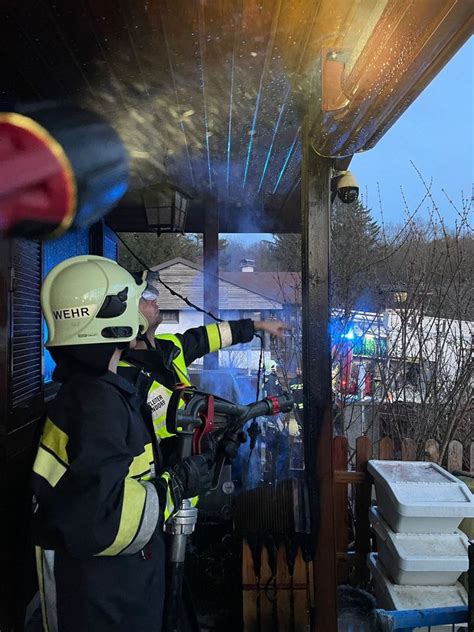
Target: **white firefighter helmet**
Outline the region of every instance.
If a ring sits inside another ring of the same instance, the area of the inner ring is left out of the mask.
[[[68,345],[127,342],[133,340],[140,331],[147,330],[147,320],[140,314],[139,307],[140,296],[146,286],[145,282],[137,283],[129,272],[110,259],[94,255],[84,255],[67,259],[56,266],[47,274],[41,289],[41,304],[48,328],[48,336],[47,347],[56,347]]]
[[[265,364],[265,371],[268,372],[276,372],[278,366],[275,360],[268,360]]]

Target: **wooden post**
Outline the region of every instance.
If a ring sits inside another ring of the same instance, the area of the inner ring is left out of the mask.
[[[393,439],[390,437],[383,437],[379,443],[379,460],[394,460],[394,450]]]
[[[315,604],[315,616],[312,623],[312,632],[337,632],[336,574],[336,549],[334,519],[334,481],[332,452],[333,448],[331,362],[329,331],[329,254],[330,232],[330,187],[331,161],[316,154],[311,146],[309,124],[306,119],[303,129],[303,155],[301,171],[302,181],[302,259],[303,375],[307,376],[304,383],[304,427],[305,469],[308,486],[314,556]]]
[[[448,450],[447,467],[448,471],[462,471],[463,467],[463,447],[461,443],[456,440],[452,440],[448,446]]]
[[[471,442],[470,447],[470,459],[469,464],[470,462],[469,469],[470,467],[470,472],[474,472],[474,442]]]
[[[260,632],[273,632],[276,628],[276,618],[275,597],[276,593],[275,588],[275,582],[276,578],[273,578],[269,563],[267,546],[262,547],[261,564],[261,571],[259,597],[260,627]]]
[[[203,239],[203,258],[204,266],[203,289],[203,298],[204,308],[212,313],[216,316],[219,316],[219,266],[218,261],[219,253],[218,249],[219,237],[219,219],[217,201],[208,200],[205,210],[205,221]],[[218,358],[218,352],[204,355],[204,369],[217,369],[219,365]],[[211,323],[216,322],[211,318],[205,315],[205,323]]]
[[[301,549],[299,549],[295,561],[295,565],[292,580],[293,614],[293,618],[294,624],[293,628],[294,632],[300,630],[304,631],[309,629],[309,613],[312,606],[312,590],[314,574],[311,563],[307,565],[304,560],[302,554]]]
[[[339,484],[336,481],[335,496],[335,518],[336,540],[336,547],[337,553],[347,554],[348,546],[348,488],[347,483]],[[337,436],[334,440],[334,467],[336,472],[341,471],[347,471],[348,461],[348,442],[347,437]],[[338,583],[347,583],[349,571],[347,557],[337,559],[337,577]]]
[[[402,455],[402,461],[416,461],[416,443],[414,439],[410,438],[404,438],[402,441],[402,445],[401,449]]]
[[[278,547],[277,562],[276,587],[277,624],[276,629],[280,632],[290,632],[292,629],[291,592],[291,587],[292,579],[289,573],[286,558],[286,546],[281,542]]]
[[[255,576],[251,551],[249,546],[245,540],[243,542],[242,569],[243,599],[243,620],[245,632],[259,632],[258,615],[258,578]]]
[[[425,459],[430,462],[439,463],[439,445],[436,441],[432,439],[428,439],[425,444]]]
[[[370,544],[370,534],[369,509],[371,501],[371,491],[372,485],[368,474],[366,482],[356,486],[355,495],[355,521],[356,525],[355,544],[356,553],[362,556],[364,563],[360,566],[358,570],[362,581],[368,581],[369,573],[365,563],[365,558],[371,549]],[[372,444],[368,436],[357,437],[356,446],[356,471],[365,473],[367,470],[367,463],[372,457]]]

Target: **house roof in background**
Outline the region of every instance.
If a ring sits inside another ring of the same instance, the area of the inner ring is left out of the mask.
[[[290,277],[285,279],[287,285],[281,285],[277,273],[224,273],[219,274],[219,286],[221,309],[283,309],[285,291],[290,296],[294,296],[295,292],[294,285],[290,286]],[[202,266],[180,257],[178,257],[153,267],[150,269],[160,272],[160,276],[176,291],[198,304],[202,304],[202,283],[196,283],[196,275],[186,276],[185,269],[193,270],[200,274],[204,275]],[[178,300],[165,289],[161,293],[160,305],[162,309],[176,309]],[[248,276],[253,276],[260,274],[264,274],[266,278],[258,281],[249,282]],[[299,275],[295,273],[285,273],[285,275],[294,274],[296,279]],[[253,299],[248,295],[254,295]]]
[[[280,302],[293,304],[301,302],[301,274],[297,272],[220,272],[221,278],[254,292],[270,297]]]
[[[220,271],[219,278],[233,284],[269,299],[284,303],[299,303],[301,300],[301,274],[298,272],[234,272]],[[181,257],[180,256],[153,267],[153,270],[160,271],[170,267],[178,263],[183,264],[198,271],[203,272],[202,266]]]

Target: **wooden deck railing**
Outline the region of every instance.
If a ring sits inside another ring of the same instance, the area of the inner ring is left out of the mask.
[[[375,447],[365,435],[357,439],[355,453],[350,460],[347,437],[339,436],[334,438],[335,530],[338,584],[350,582],[363,587],[369,578],[366,562],[367,555],[371,550],[372,543],[368,511],[373,498],[372,480],[367,471],[367,462],[373,458],[385,460],[416,460],[416,445],[412,439],[404,439],[396,451],[394,441],[388,437],[383,437]],[[276,573],[272,574],[266,548],[262,548],[260,577],[256,577],[249,546],[244,540],[242,569],[243,581],[243,612],[245,632],[284,632],[309,630],[309,611],[314,604],[313,587],[313,562],[304,560],[300,549],[297,554],[293,574],[289,574],[284,541],[277,542]],[[470,471],[474,472],[474,442],[464,448],[460,442],[452,440],[448,447],[446,462],[442,464],[450,471],[462,471],[464,457]],[[435,462],[439,460],[439,448],[436,441],[429,439],[425,445],[425,460]]]

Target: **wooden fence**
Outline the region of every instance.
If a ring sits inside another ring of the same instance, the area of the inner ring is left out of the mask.
[[[356,442],[355,458],[350,459],[347,437],[339,436],[334,438],[333,451],[335,498],[335,515],[337,570],[337,583],[351,583],[364,587],[370,578],[366,564],[366,556],[371,550],[371,533],[368,512],[372,499],[372,480],[367,471],[367,462],[373,458],[385,460],[416,460],[416,445],[412,439],[404,439],[396,451],[394,441],[388,437],[381,438],[377,446],[373,446],[369,438],[364,436],[358,438]],[[245,632],[302,632],[309,629],[309,613],[314,604],[313,577],[313,562],[304,562],[301,551],[297,554],[293,575],[289,574],[284,543],[278,545],[275,578],[271,572],[267,551],[262,548],[260,577],[255,575],[251,552],[248,544],[244,540],[242,573],[243,585],[243,611]],[[442,464],[450,471],[463,471],[463,461],[467,463],[470,471],[474,473],[474,442],[467,447],[467,453],[460,442],[452,440],[448,447],[446,462]],[[425,460],[435,462],[439,461],[439,447],[436,441],[429,439],[425,445]]]
[[[274,578],[270,568],[267,549],[262,548],[260,577],[256,577],[253,564],[251,552],[248,544],[244,540],[243,547],[243,564],[242,568],[243,584],[243,610],[244,632],[305,632],[310,630],[310,610],[314,607],[313,574],[313,563],[303,561],[302,553],[298,550],[292,575],[289,572],[286,557],[286,548],[282,542],[278,546],[276,565],[276,573]]]

